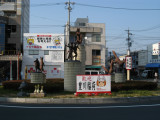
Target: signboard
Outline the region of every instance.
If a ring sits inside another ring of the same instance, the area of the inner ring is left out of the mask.
[[[56,65],[45,65],[44,67],[44,71],[43,72],[46,76],[46,78],[60,78],[61,76],[61,68],[60,67],[62,66]],[[28,74],[27,78],[30,79],[31,73],[34,72],[35,72],[35,67],[30,65],[27,65],[27,74],[28,72],[27,76]]]
[[[132,57],[126,57],[126,68],[127,70],[131,70],[132,68]]]
[[[24,34],[24,49],[37,50],[64,50],[64,35],[60,34]]]
[[[107,93],[111,94],[111,76],[109,75],[77,75],[76,78],[77,82],[76,83],[76,95],[81,94],[89,94],[89,95],[93,94],[98,95],[100,93]]]

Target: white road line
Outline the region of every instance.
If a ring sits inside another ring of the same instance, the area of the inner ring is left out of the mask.
[[[121,106],[99,106],[95,107],[97,106],[91,107],[38,107],[24,106],[19,106],[5,105],[0,105],[0,107],[5,108],[16,108],[31,109],[100,109],[115,108],[129,108],[144,107],[153,107],[160,106],[160,104],[152,104],[150,105],[135,105]]]

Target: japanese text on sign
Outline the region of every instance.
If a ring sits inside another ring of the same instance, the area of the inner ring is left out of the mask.
[[[126,68],[127,70],[131,70],[132,68],[132,57],[126,57]]]
[[[90,75],[77,75],[77,92],[110,92],[111,90],[111,76],[109,75],[92,75],[94,76]]]

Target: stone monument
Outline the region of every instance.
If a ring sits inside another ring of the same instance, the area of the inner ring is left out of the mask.
[[[68,55],[67,59],[65,60],[64,67],[64,90],[66,91],[75,92],[76,90],[76,75],[86,74],[85,73],[85,46],[81,44],[82,42],[82,34],[80,32],[80,28],[78,28],[76,33],[77,39],[74,43],[72,42],[65,46],[69,48]]]
[[[43,86],[41,85],[40,87],[40,84],[45,83],[46,83],[46,76],[43,72],[42,74],[43,70],[44,62],[43,64],[43,59],[41,56],[40,64],[38,58],[34,61],[35,65],[36,72],[32,72],[31,75],[31,83],[35,83],[36,85],[35,84],[35,89],[33,93],[30,93],[30,97],[44,97],[45,95],[45,93],[43,91]]]

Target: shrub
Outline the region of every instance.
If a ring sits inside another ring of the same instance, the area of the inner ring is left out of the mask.
[[[64,90],[64,80],[59,78],[54,78],[56,79],[48,79],[47,78],[46,83],[40,84],[40,86],[43,85],[44,87],[44,91],[48,93],[61,91]],[[20,85],[23,80],[14,80],[12,81],[6,81],[2,82],[3,88],[5,89],[18,90],[18,89]],[[23,89],[28,92],[33,92],[34,90],[34,86],[38,84],[36,84],[30,83],[30,80],[25,80],[27,84],[27,86]]]
[[[157,89],[157,83],[151,82],[134,81],[128,81],[124,83],[116,83],[112,82],[111,85],[111,91],[115,91],[128,90],[152,90]],[[59,78],[54,78],[56,79],[47,79],[45,84],[41,84],[44,86],[44,90],[46,93],[50,93],[62,91],[64,90],[64,80]],[[5,89],[18,90],[18,89],[20,85],[23,80],[15,80],[11,81],[6,81],[2,83],[2,84],[4,88]],[[33,92],[34,90],[34,86],[37,84],[30,83],[30,80],[25,80],[27,83],[27,85],[25,89],[24,90],[28,92]]]
[[[157,89],[158,84],[154,82],[150,82],[136,81],[128,81],[125,83],[116,83],[112,82],[111,85],[111,90],[113,91],[128,90],[152,90]]]

